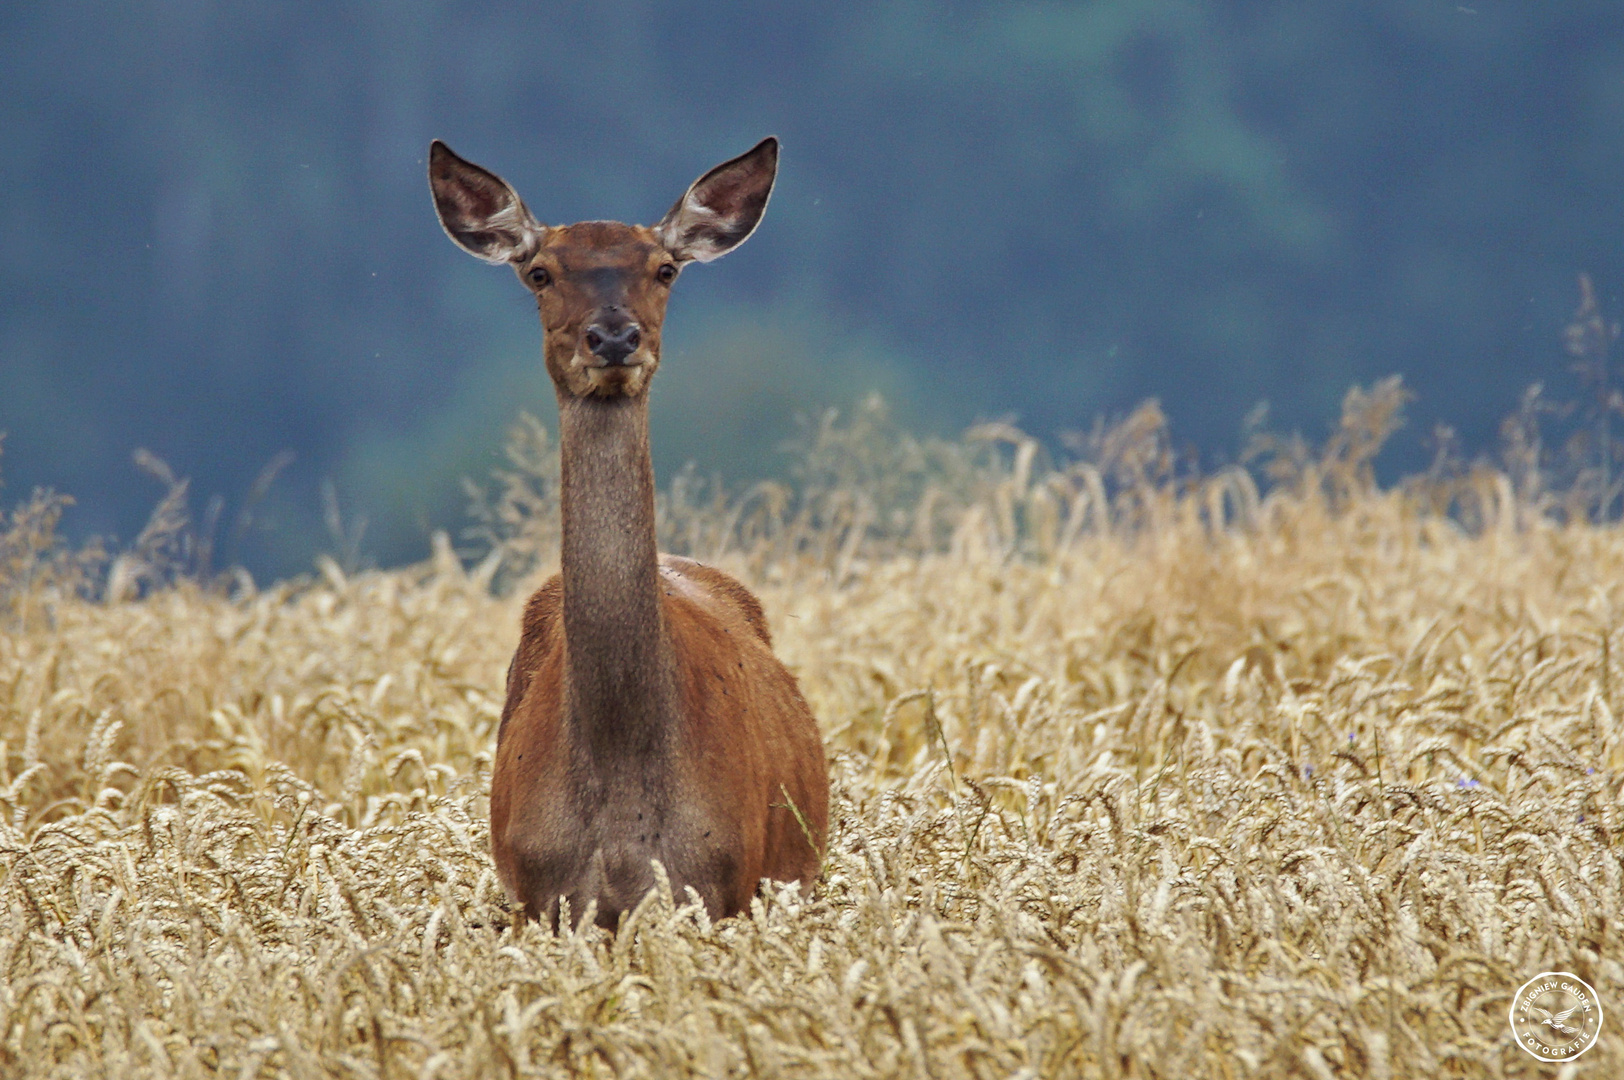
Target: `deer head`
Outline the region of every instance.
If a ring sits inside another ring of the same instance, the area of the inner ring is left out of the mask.
[[[511,186],[495,174],[459,157],[438,139],[430,145],[429,176],[439,220],[452,240],[470,254],[492,264],[509,263],[536,297],[543,327],[545,365],[562,398],[634,396],[644,394],[660,361],[661,331],[670,289],[687,263],[715,260],[746,240],[763,217],[776,175],[779,143],[771,136],[747,152],[712,169],[693,183],[659,223],[651,227],[599,221],[551,227],[538,222]]]

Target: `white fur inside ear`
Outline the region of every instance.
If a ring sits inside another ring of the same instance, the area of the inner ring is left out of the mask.
[[[668,215],[659,228],[658,236],[662,244],[680,259],[704,262],[712,261],[728,251],[734,245],[722,243],[721,238],[728,228],[723,216],[699,200],[691,188],[685,195],[676,211]]]
[[[478,256],[489,262],[497,264],[530,259],[539,248],[542,240],[543,227],[538,224],[521,201],[516,200],[490,216],[484,230],[496,234],[504,241],[500,246],[491,249],[491,253]]]
[[[512,196],[496,209],[486,210],[464,204],[464,199],[458,199],[460,213],[449,215],[442,213],[441,222],[450,238],[471,255],[491,264],[501,264],[530,259],[544,240],[545,227],[539,224],[516,196]]]

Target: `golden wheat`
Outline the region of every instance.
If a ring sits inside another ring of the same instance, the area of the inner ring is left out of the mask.
[[[1624,1010],[1618,657],[1624,601],[1624,538],[1613,528],[1556,523],[1503,475],[1481,468],[1448,492],[1377,489],[1367,466],[1399,400],[1387,385],[1359,398],[1323,455],[1276,449],[1276,484],[1263,496],[1239,469],[1200,482],[1174,478],[1158,412],[1096,434],[1089,463],[1054,464],[1018,432],[988,427],[961,444],[878,437],[859,422],[812,430],[796,487],[766,485],[731,501],[690,480],[664,500],[666,538],[750,578],[821,722],[833,757],[834,803],[824,874],[811,896],[770,889],[745,917],[712,925],[688,896],[654,893],[616,934],[512,932],[486,850],[486,775],[522,590],[498,599],[492,580],[539,569],[556,539],[535,428],[504,493],[483,503],[491,554],[470,572],[443,541],[425,567],[347,576],[329,561],[315,580],[228,596],[184,581],[131,600],[91,601],[18,511],[0,637],[0,1068],[6,1076],[633,1076],[940,1077],[1547,1076],[1511,1042],[1505,1016],[1514,987],[1542,969],[1573,970]],[[1607,1076],[1624,1069],[1624,1038],[1610,1019],[1582,1071]]]

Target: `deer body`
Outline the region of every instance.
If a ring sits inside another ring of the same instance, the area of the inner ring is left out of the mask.
[[[663,864],[680,899],[691,886],[714,918],[743,911],[764,878],[812,883],[826,826],[828,789],[822,738],[793,678],[773,654],[762,607],[743,585],[715,568],[657,552],[646,392],[659,361],[660,333],[670,284],[685,263],[714,259],[746,239],[763,213],[776,169],[777,142],[770,140],[701,177],[655,228],[600,221],[550,229],[537,223],[505,182],[434,143],[429,174],[441,220],[456,243],[489,262],[510,262],[536,293],[545,333],[545,359],[559,401],[563,529],[561,571],[533,594],[524,612],[519,646],[511,664],[490,792],[492,844],[498,875],[523,916],[558,921],[561,896],[577,918],[594,904],[598,923],[610,928],[654,886],[653,860]]]

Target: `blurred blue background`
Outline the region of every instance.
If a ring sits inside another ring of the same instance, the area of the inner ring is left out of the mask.
[[[1624,27],[1618,0],[1255,2],[536,3],[59,1],[8,5],[0,18],[0,414],[7,504],[42,484],[75,494],[72,529],[132,538],[161,490],[130,462],[145,446],[232,507],[279,450],[295,451],[239,556],[261,577],[301,571],[325,545],[319,484],[330,478],[347,516],[370,519],[364,550],[383,565],[422,556],[430,529],[464,522],[460,477],[486,475],[519,408],[553,421],[533,305],[511,274],[456,251],[435,224],[422,170],[431,137],[509,178],[542,220],[655,220],[697,174],[773,132],[785,141],[780,185],[762,230],[733,256],[684,276],[673,304],[654,404],[657,465],[665,475],[688,459],[739,482],[772,471],[793,416],[883,390],[907,424],[938,431],[1006,413],[1046,439],[1158,396],[1178,438],[1212,461],[1236,455],[1243,415],[1267,399],[1275,426],[1323,435],[1347,386],[1398,371],[1418,394],[1405,453],[1423,461],[1425,432],[1444,419],[1481,450],[1528,382],[1570,379],[1560,337],[1586,270],[1613,312],[1624,278]]]

